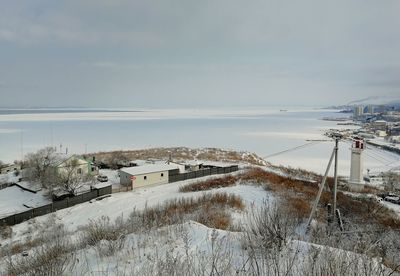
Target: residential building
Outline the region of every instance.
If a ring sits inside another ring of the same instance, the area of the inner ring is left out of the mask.
[[[361,117],[364,113],[364,107],[362,106],[356,106],[354,109],[354,117],[356,118]]]
[[[55,168],[59,174],[66,173],[71,169],[73,169],[75,174],[83,174],[81,175],[90,174],[97,174],[98,170],[94,163],[76,155],[68,155],[60,154],[57,159],[58,159],[56,163]]]

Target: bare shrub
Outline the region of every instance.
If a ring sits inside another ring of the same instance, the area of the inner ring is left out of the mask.
[[[220,229],[226,229],[230,223],[230,217],[227,212],[223,212],[225,208],[233,208],[241,210],[244,209],[244,205],[240,197],[233,195],[229,195],[225,193],[219,193],[215,194],[204,194],[203,196],[196,198],[187,198],[175,199],[158,206],[150,208],[146,207],[143,212],[136,214],[142,219],[140,219],[143,226],[149,228],[180,223],[186,219],[190,219],[195,220],[208,226],[223,227]]]
[[[271,203],[267,201],[264,201],[263,205],[249,214],[248,220],[247,237],[253,241],[257,241],[257,244],[266,250],[273,248],[277,248],[280,249],[284,247],[293,235],[297,224],[295,218],[288,210],[281,205],[275,202]]]
[[[288,207],[293,215],[299,218],[304,218],[308,217],[311,211],[311,208],[310,201],[303,198],[299,196],[298,197],[292,196],[291,196],[287,199]]]
[[[241,210],[245,207],[239,196],[218,193],[213,195],[205,194],[198,198],[183,198],[171,200],[161,205],[150,207],[145,206],[144,210],[141,211],[133,210],[125,221],[121,216],[115,222],[111,222],[109,218],[104,216],[97,220],[92,221],[86,226],[82,228],[83,233],[81,240],[82,246],[88,245],[93,246],[97,244],[101,241],[117,241],[123,238],[125,234],[130,233],[140,232],[163,226],[181,223],[187,220],[195,220],[207,226],[222,229],[227,229],[231,223],[231,219],[230,215],[225,208],[233,208]],[[112,243],[102,243],[111,246],[118,246],[118,244]]]
[[[103,216],[96,220],[91,220],[88,225],[84,228],[84,232],[82,238],[82,243],[92,246],[96,244],[101,241],[114,241],[120,238],[124,234],[124,229],[120,223],[118,223],[118,219],[113,224],[108,216]]]
[[[3,239],[7,239],[11,237],[12,233],[12,229],[11,227],[6,225],[2,226],[0,224],[0,237]]]
[[[187,185],[179,187],[179,192],[193,192],[209,190],[219,188],[225,187],[229,187],[235,185],[238,179],[237,177],[231,176],[226,176],[226,177],[211,179],[204,181],[197,182],[192,184]]]
[[[231,217],[229,213],[225,210],[223,210],[216,208],[202,208],[199,213],[198,215],[195,219],[196,221],[205,225],[211,228],[219,229],[223,229],[224,230],[229,228],[231,224]]]
[[[66,239],[66,234],[63,225],[59,225],[53,228],[52,236],[42,237],[44,242],[40,245],[28,251],[29,256],[13,256],[10,254],[6,262],[8,275],[62,275],[65,271],[67,267],[71,264],[72,256],[70,253],[72,249],[68,239]]]

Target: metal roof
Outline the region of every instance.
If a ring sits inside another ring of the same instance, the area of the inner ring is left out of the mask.
[[[180,168],[176,165],[160,164],[155,164],[153,165],[147,165],[120,169],[120,171],[124,172],[131,175],[139,175],[151,173],[167,171],[176,169]]]

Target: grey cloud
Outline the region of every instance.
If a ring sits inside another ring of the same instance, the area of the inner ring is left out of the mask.
[[[383,93],[393,94],[400,89],[398,80],[400,64],[400,32],[399,1],[339,0],[334,2],[315,0],[297,1],[259,0],[246,2],[237,0],[177,1],[80,0],[64,1],[40,0],[36,1],[10,1],[2,5],[0,12],[0,73],[7,83],[14,83],[0,90],[1,96],[7,95],[7,104],[17,103],[27,90],[36,95],[29,98],[38,104],[61,105],[57,101],[71,105],[103,106],[107,104],[119,105],[118,97],[128,99],[127,103],[146,105],[151,101],[158,105],[207,105],[204,96],[213,96],[220,102],[235,93],[228,104],[310,103],[323,104],[338,103]],[[17,83],[36,83],[35,87],[27,89]],[[110,101],[110,92],[117,96]]]

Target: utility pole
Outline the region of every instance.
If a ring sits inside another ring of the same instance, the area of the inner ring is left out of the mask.
[[[342,225],[340,216],[340,212],[336,211],[337,203],[337,179],[338,157],[338,149],[339,141],[342,137],[342,135],[338,133],[334,133],[330,136],[335,139],[335,146],[334,148],[324,175],[321,185],[320,185],[316,200],[314,202],[306,227],[306,231],[308,231],[313,217],[317,209],[320,198],[324,189],[324,188],[333,159],[335,156],[334,175],[333,200],[333,207],[331,211],[331,214],[328,214],[333,221],[335,221],[335,217],[336,213],[338,213],[338,220],[342,230]]]
[[[334,148],[335,153],[335,157],[334,174],[334,178],[333,197],[333,206],[331,216],[333,223],[335,220],[335,216],[337,204],[337,185],[338,181],[337,177],[338,163],[338,146],[341,136],[337,135],[335,137],[334,135],[335,141],[335,150]]]
[[[307,230],[309,229],[311,222],[315,212],[316,212],[320,198],[322,194],[326,181],[335,153],[335,149],[334,149],[331,156],[327,167],[321,184],[318,192],[317,197],[313,205],[312,210],[307,223]]]
[[[20,133],[20,143],[21,157],[21,161],[24,162],[24,155],[23,142],[24,144],[23,139],[23,131],[21,128]]]

